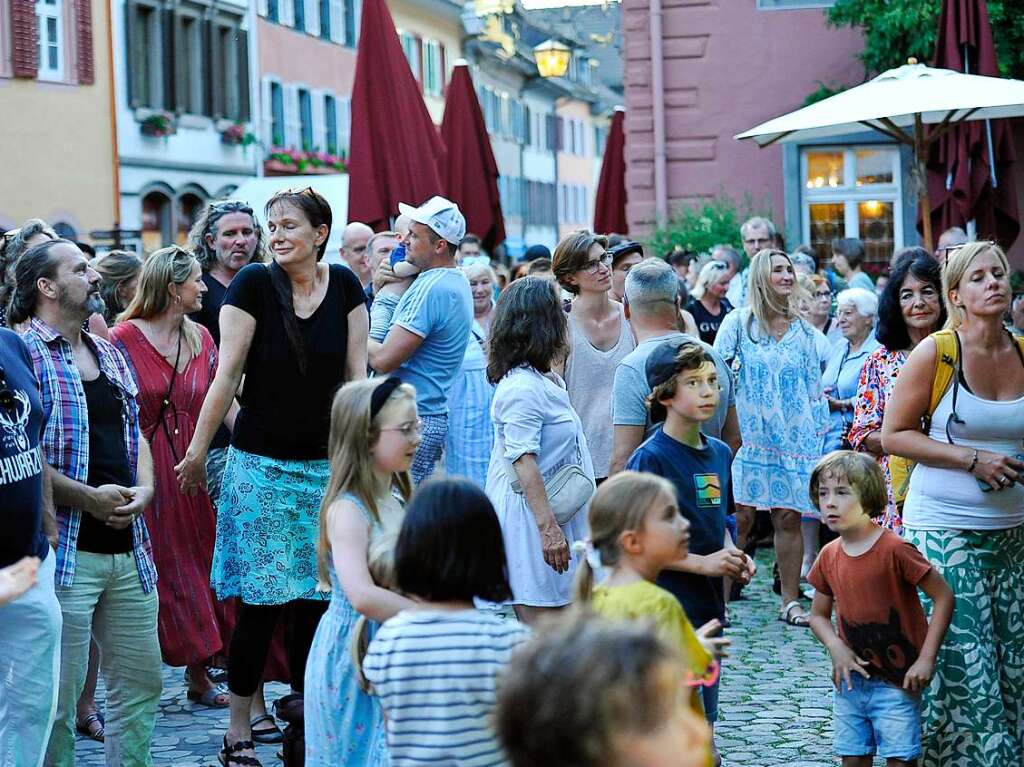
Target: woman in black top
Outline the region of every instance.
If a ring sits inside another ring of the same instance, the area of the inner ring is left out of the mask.
[[[306,656],[325,603],[316,591],[316,548],[319,508],[329,475],[327,448],[332,395],[344,382],[366,377],[368,320],[362,288],[350,269],[321,263],[331,226],[331,210],[325,198],[310,189],[278,193],[266,206],[273,262],[245,266],[230,283],[220,315],[220,365],[203,407],[192,443],[177,470],[184,491],[204,482],[207,450],[245,372],[245,388],[231,441],[219,507],[217,537],[211,581],[219,598],[241,597],[242,606],[229,650],[230,721],[222,754],[224,764],[254,764],[238,758],[254,758],[248,710],[265,663],[268,644],[283,607],[288,604],[293,625],[288,650],[293,689],[302,691]]]
[[[734,309],[725,297],[730,284],[729,268],[726,262],[714,260],[704,265],[698,276],[696,284],[691,292],[691,297],[684,307],[694,316],[700,339],[708,344],[713,344],[719,328],[726,315]]]

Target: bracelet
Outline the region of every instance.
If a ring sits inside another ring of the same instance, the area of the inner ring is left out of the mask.
[[[967,469],[967,473],[972,473],[976,467],[978,462],[979,455],[979,451],[977,449],[973,449],[973,455],[971,463]]]

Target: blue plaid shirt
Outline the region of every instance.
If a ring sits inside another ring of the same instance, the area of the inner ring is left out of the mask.
[[[89,424],[86,397],[71,345],[58,331],[34,316],[22,337],[29,349],[40,386],[45,425],[42,445],[48,463],[57,471],[71,479],[83,483],[87,483],[89,462]],[[136,478],[140,434],[136,382],[122,354],[104,339],[83,331],[83,339],[97,358],[100,370],[119,391],[122,402],[124,437],[133,484]],[[56,567],[56,584],[63,587],[73,586],[76,563],[77,547],[82,511],[76,508],[57,505],[56,512],[59,534]],[[143,591],[150,594],[157,580],[150,537],[144,519],[140,514],[132,523],[134,555]]]

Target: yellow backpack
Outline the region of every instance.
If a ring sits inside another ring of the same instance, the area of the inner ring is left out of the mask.
[[[934,340],[936,347],[936,362],[928,411],[922,421],[922,430],[927,432],[930,417],[949,388],[958,369],[959,355],[959,345],[955,331],[950,329],[945,329],[933,333],[930,337]],[[907,495],[910,477],[916,463],[901,456],[890,455],[889,464],[894,502],[901,507]],[[1013,336],[1023,355],[1024,353],[1024,337]]]

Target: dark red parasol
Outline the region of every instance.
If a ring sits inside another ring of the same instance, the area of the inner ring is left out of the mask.
[[[595,200],[594,231],[598,233],[609,234],[613,233],[628,234],[626,214],[627,195],[625,181],[624,130],[624,111],[620,107],[614,113],[606,143]]]
[[[391,216],[397,216],[399,201],[418,205],[443,191],[439,169],[444,166],[445,149],[423,101],[420,88],[411,71],[398,38],[391,14],[384,0],[364,0],[351,105],[352,122],[349,160],[349,199],[347,220],[364,222],[379,231],[387,227]]]
[[[967,122],[953,129],[932,146],[928,159],[928,181],[933,229],[937,233],[952,226],[965,227],[968,220],[975,219],[978,238],[993,238],[1008,248],[1017,238],[1020,228],[1013,168],[1015,157],[1012,134],[1007,120]],[[978,75],[999,76],[997,60],[985,2],[981,0],[943,0],[934,66]]]
[[[458,204],[466,219],[468,231],[480,237],[484,249],[490,252],[505,239],[504,223],[498,188],[499,174],[481,109],[466,62],[456,62],[446,96],[445,110],[441,126],[441,137],[445,146],[458,149],[451,152],[441,174],[446,196]]]

